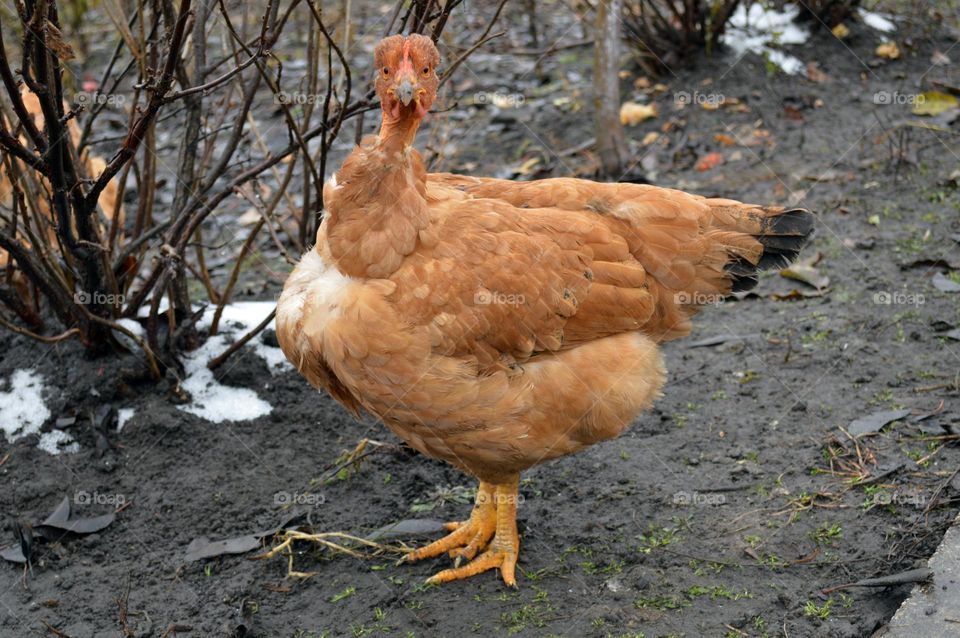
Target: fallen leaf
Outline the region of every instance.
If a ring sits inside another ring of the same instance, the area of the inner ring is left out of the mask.
[[[843,180],[848,181],[853,181],[853,175],[848,173],[844,173],[835,169],[831,168],[820,174],[803,175],[803,179],[816,182],[824,182],[839,181]]]
[[[534,170],[540,162],[540,157],[533,157],[523,162],[519,167],[515,168],[513,172],[517,175],[528,175],[534,172]]]
[[[723,154],[715,152],[705,155],[696,162],[695,168],[697,171],[704,172],[710,170],[723,163]]]
[[[732,341],[740,341],[760,336],[759,333],[745,335],[723,334],[710,337],[688,344],[687,348],[710,347],[723,344]]]
[[[947,277],[943,273],[937,272],[932,279],[932,283],[935,288],[943,292],[952,293],[960,292],[960,283],[957,282]]]
[[[642,141],[642,146],[648,146],[652,144],[658,140],[660,136],[659,132],[652,131],[647,133],[644,137]]]
[[[853,421],[848,425],[847,430],[852,436],[859,436],[865,434],[877,432],[890,423],[903,418],[910,414],[910,410],[894,410],[877,412],[864,417],[859,418]]]
[[[819,69],[819,64],[815,61],[810,61],[807,65],[806,70],[807,76],[810,80],[818,83],[822,83],[826,82],[830,79],[828,75]]]
[[[17,545],[14,545],[0,550],[0,558],[9,562],[20,564],[26,563],[26,559],[22,551],[21,547]]]
[[[912,109],[913,115],[925,115],[934,116],[946,111],[957,108],[960,104],[956,96],[950,94],[937,91],[929,91],[918,95]]]
[[[443,521],[432,519],[407,519],[391,524],[387,525],[376,530],[367,536],[366,540],[377,542],[399,538],[407,538],[437,534],[445,530]]]
[[[783,108],[785,116],[790,120],[794,121],[798,121],[802,122],[805,119],[800,109],[794,106],[790,105],[785,105]]]
[[[196,538],[189,543],[186,549],[185,561],[190,562],[225,555],[230,555],[246,553],[252,551],[260,546],[260,538],[253,535],[248,535],[241,537],[212,541],[204,537]]]
[[[850,30],[844,23],[839,23],[831,29],[831,33],[836,37],[840,39],[846,38],[850,34]]]
[[[822,253],[817,252],[802,260],[798,261],[790,267],[780,271],[780,276],[801,282],[813,287],[818,291],[822,291],[828,286],[830,281],[829,277],[821,273],[815,266],[822,258]]]
[[[114,513],[88,518],[70,519],[70,498],[65,496],[47,518],[41,524],[31,527],[27,524],[15,521],[17,535],[19,542],[19,546],[8,547],[0,551],[0,558],[11,562],[20,563],[26,562],[26,557],[33,553],[34,539],[42,539],[48,541],[61,541],[66,534],[86,535],[98,532],[110,525],[115,519]]]
[[[248,552],[258,548],[262,539],[273,535],[289,526],[293,522],[306,516],[307,511],[294,511],[277,526],[268,530],[233,538],[211,541],[205,537],[200,537],[193,540],[188,544],[184,558],[188,563],[227,554],[239,554]]]
[[[892,60],[900,58],[901,54],[898,46],[895,42],[891,41],[880,44],[876,49],[875,54],[879,57]]]
[[[72,48],[63,38],[62,32],[51,22],[47,21],[46,26],[46,44],[49,51],[62,61],[67,61],[71,60],[75,57]]]
[[[791,301],[800,299],[820,297],[824,296],[824,292],[820,290],[804,289],[805,290],[793,289],[787,293],[775,293],[770,296],[777,301]]]
[[[632,102],[626,102],[622,104],[620,111],[620,120],[622,125],[629,126],[634,126],[646,120],[654,118],[658,115],[656,104],[645,105]]]
[[[261,215],[258,209],[254,207],[250,207],[241,215],[237,218],[237,222],[242,225],[252,225],[260,221]]]
[[[727,147],[736,145],[736,141],[732,136],[725,134],[719,133],[714,136],[714,140],[722,145]]]
[[[944,53],[936,49],[931,56],[931,63],[935,66],[947,66],[951,64],[951,59]]]
[[[956,260],[945,257],[937,258],[922,258],[914,260],[901,264],[900,268],[905,270],[911,268],[923,268],[929,270],[936,268],[945,268],[951,270],[960,270],[960,260]]]

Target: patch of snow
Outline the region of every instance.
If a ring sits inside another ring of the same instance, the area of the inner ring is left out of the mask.
[[[258,325],[277,305],[272,301],[247,301],[231,303],[224,307],[219,323],[218,334],[210,338],[197,350],[186,355],[184,361],[186,376],[181,385],[192,396],[192,401],[180,409],[215,423],[256,419],[271,412],[272,406],[262,399],[251,389],[232,387],[219,383],[214,373],[207,368],[209,361],[223,352],[233,343]],[[264,360],[272,375],[290,366],[280,348],[268,345],[258,335],[243,346]],[[217,307],[212,305],[207,307],[197,325],[198,330],[209,330]],[[122,325],[138,336],[144,335],[144,329],[137,321],[127,319],[119,321]],[[118,411],[118,431],[133,414],[133,410],[123,409]],[[149,307],[143,306],[137,315],[144,319],[149,313]],[[161,313],[168,307],[165,299],[160,306]],[[122,334],[118,338],[130,340]],[[268,328],[274,328],[272,321]],[[234,356],[243,356],[242,352]]]
[[[239,338],[257,326],[276,306],[275,301],[248,301],[246,302],[236,302],[225,306],[220,321],[220,333]],[[281,349],[267,344],[258,335],[245,344],[244,348],[252,348],[253,352],[263,359],[272,373],[284,368],[292,366],[287,360]],[[216,308],[207,309],[202,319],[197,323],[201,329],[209,328]],[[266,329],[274,329],[276,323],[272,320]]]
[[[123,318],[116,320],[116,323],[124,327],[134,334],[141,337],[144,335],[145,331],[142,325],[136,320],[128,318]]]
[[[135,412],[134,408],[120,408],[117,413],[117,432],[121,431],[127,421],[134,416]]]
[[[65,431],[54,429],[41,435],[38,445],[38,448],[47,452],[53,455],[57,455],[61,453],[74,453],[79,452],[80,448],[79,443],[75,442],[72,436]]]
[[[136,320],[129,318],[116,319],[116,323],[122,326],[138,337],[144,337],[145,331],[142,325]],[[118,340],[127,348],[132,351],[136,351],[139,347],[137,343],[127,335],[115,329],[114,334]]]
[[[740,4],[731,18],[722,41],[737,53],[738,58],[749,52],[764,56],[788,74],[802,73],[806,66],[801,60],[774,47],[774,45],[801,44],[809,40],[810,32],[794,23],[799,11],[797,7],[789,5],[782,11],[764,7],[759,4],[751,4],[748,8]]]
[[[200,348],[186,356],[184,362],[186,373],[182,386],[192,397],[192,402],[179,408],[185,411],[213,422],[252,420],[268,414],[272,411],[272,406],[261,398],[252,389],[232,387],[221,384],[207,367],[209,361],[220,354],[234,341],[258,325],[275,307],[275,302],[238,302],[225,306],[220,322],[220,329],[217,335],[209,338]],[[258,338],[254,338],[248,344],[256,354],[264,359],[272,372],[287,362],[281,350],[267,345]],[[215,307],[208,307],[198,324],[199,329],[209,328],[215,312]]]
[[[42,397],[43,383],[42,377],[31,369],[16,369],[10,379],[10,391],[0,393],[0,427],[4,432],[9,443],[16,438],[36,433],[51,414]]]
[[[889,19],[883,15],[860,8],[859,13],[861,18],[865,24],[876,30],[887,33],[892,32],[896,30],[896,25]]]

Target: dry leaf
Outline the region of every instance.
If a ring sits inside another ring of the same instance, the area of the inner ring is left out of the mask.
[[[621,124],[628,126],[634,126],[648,119],[655,118],[658,114],[656,104],[644,105],[631,102],[626,102],[622,104],[620,111],[620,118]]]
[[[836,37],[840,39],[846,38],[850,33],[849,29],[844,23],[839,23],[831,29],[831,33]]]
[[[934,116],[951,109],[956,108],[960,105],[956,96],[950,94],[937,91],[929,91],[918,95],[911,112],[915,115],[927,115]]]
[[[696,163],[695,168],[697,171],[704,172],[710,170],[723,163],[723,155],[717,152],[713,152],[704,156]]]
[[[935,50],[931,57],[931,63],[935,66],[947,66],[951,64],[951,60],[945,53]]]
[[[822,253],[817,252],[802,260],[798,261],[790,267],[780,271],[780,275],[786,278],[802,282],[814,288],[821,293],[829,284],[830,280],[828,276],[822,274],[815,266],[822,258]]]
[[[736,145],[735,139],[729,135],[720,133],[719,133],[714,136],[714,140],[722,145],[727,147]]]
[[[806,73],[809,80],[819,83],[823,83],[829,80],[829,76],[819,69],[819,64],[815,61],[811,61],[807,63]]]
[[[514,169],[514,172],[519,175],[528,175],[534,172],[534,170],[540,162],[540,157],[534,157],[527,160],[521,164],[518,168]]]
[[[74,54],[72,48],[63,38],[61,31],[52,23],[48,21],[46,25],[46,44],[49,50],[58,58],[62,61],[68,61],[74,58]]]
[[[883,43],[876,48],[875,54],[879,57],[891,60],[899,59],[901,55],[898,45],[895,42],[891,41]]]
[[[642,146],[649,146],[658,140],[660,136],[659,132],[652,131],[647,133],[644,137],[642,141]]]
[[[250,207],[241,215],[237,218],[237,222],[242,225],[252,225],[260,221],[261,215],[258,209],[254,207]]]

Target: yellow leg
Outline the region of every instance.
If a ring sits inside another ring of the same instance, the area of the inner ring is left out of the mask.
[[[441,571],[430,578],[427,582],[437,584],[466,578],[499,567],[504,582],[509,586],[516,587],[515,571],[519,547],[519,541],[516,523],[517,500],[519,475],[508,482],[496,486],[494,497],[494,505],[496,513],[496,530],[489,548],[465,566]],[[471,549],[469,544],[464,550]]]
[[[467,521],[447,523],[445,527],[453,533],[432,543],[406,554],[406,560],[411,562],[448,553],[458,560],[462,558],[472,559],[479,550],[483,548],[494,534],[496,527],[495,486],[489,483],[481,482],[478,488],[475,504],[470,517]]]

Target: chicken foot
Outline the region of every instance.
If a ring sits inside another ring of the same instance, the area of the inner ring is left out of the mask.
[[[504,582],[510,586],[516,586],[515,571],[519,547],[519,541],[516,524],[516,512],[519,475],[508,482],[496,485],[484,482],[480,483],[473,511],[468,521],[448,523],[446,527],[453,532],[445,537],[416,550],[406,556],[410,562],[447,553],[455,560],[455,568],[440,571],[426,581],[435,584],[463,579],[499,567]],[[460,563],[463,558],[472,561],[461,567]]]

